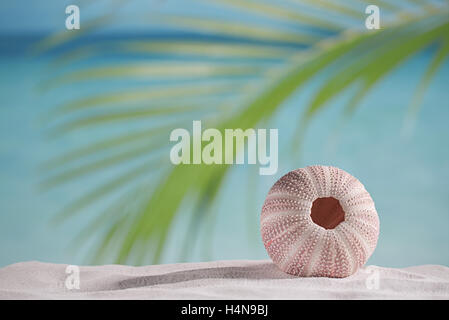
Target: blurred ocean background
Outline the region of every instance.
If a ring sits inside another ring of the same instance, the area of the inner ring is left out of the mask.
[[[333,100],[312,122],[305,135],[299,158],[293,158],[288,138],[295,132],[291,119],[299,117],[298,109],[305,105],[315,90],[328,75],[324,72],[287,100],[271,122],[270,127],[279,129],[280,150],[279,157],[279,169],[276,175],[260,177],[255,187],[248,177],[250,170],[257,170],[259,166],[235,166],[226,177],[217,200],[212,207],[215,215],[208,224],[196,231],[200,234],[196,240],[192,239],[191,248],[180,257],[179,250],[184,244],[186,218],[178,214],[171,231],[161,262],[237,259],[268,259],[259,234],[259,214],[265,195],[273,183],[290,170],[312,164],[322,164],[340,167],[358,178],[371,194],[380,217],[381,231],[377,248],[368,263],[388,267],[401,267],[425,264],[449,264],[449,60],[443,63],[426,91],[420,111],[412,125],[407,122],[407,109],[420,78],[436,48],[430,47],[414,56],[382,80],[364,99],[353,116],[342,122],[340,115],[348,97],[346,93]],[[81,231],[96,212],[108,204],[106,198],[65,223],[57,224],[51,222],[61,208],[96,182],[97,177],[91,177],[45,192],[40,191],[38,186],[43,177],[39,166],[67,145],[88,143],[92,136],[89,132],[77,131],[62,139],[49,139],[42,128],[45,124],[41,116],[63,102],[82,95],[107,89],[113,92],[126,86],[144,85],[137,82],[115,82],[97,81],[74,88],[69,85],[53,90],[41,90],[40,85],[59,67],[49,66],[54,59],[53,55],[34,56],[30,52],[34,44],[49,34],[63,29],[65,18],[64,10],[69,1],[14,1],[0,4],[0,227],[0,266],[22,261],[33,260],[72,264],[88,263],[86,255],[95,242],[95,238],[75,250],[74,236]],[[117,24],[114,37],[135,35],[137,39],[143,35],[140,23]],[[136,57],[123,55],[117,57],[105,55],[103,62],[98,58],[84,64],[123,63]],[[159,6],[175,7],[179,10],[188,10],[189,5],[172,4],[168,1],[154,2]],[[205,38],[200,35],[173,32],[170,36]],[[144,37],[158,39],[158,29],[154,28]],[[250,78],[231,78],[236,84],[254,81]],[[112,35],[96,34],[94,40],[100,42]],[[105,173],[106,177],[122,170],[117,168]],[[150,120],[133,126],[153,125]],[[128,10],[144,10],[136,5]],[[174,60],[189,59],[178,55]],[[130,130],[127,127],[107,130]],[[150,58],[156,61],[161,57],[155,55]],[[217,40],[212,36],[208,36],[210,41]],[[94,7],[89,12],[100,10]]]

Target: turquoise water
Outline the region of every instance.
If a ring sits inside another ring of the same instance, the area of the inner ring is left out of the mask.
[[[434,79],[425,97],[423,105],[412,130],[404,132],[404,122],[409,101],[430,56],[430,52],[424,52],[403,65],[379,84],[363,102],[353,117],[340,126],[338,120],[348,95],[341,96],[316,118],[307,132],[299,160],[292,157],[291,146],[285,143],[294,133],[295,122],[316,87],[326,74],[316,79],[286,102],[270,127],[279,129],[280,144],[279,169],[277,175],[258,177],[254,200],[248,201],[254,190],[248,179],[252,167],[244,166],[234,168],[227,177],[221,194],[213,209],[216,215],[212,230],[208,224],[202,229],[192,251],[182,260],[193,261],[209,259],[267,259],[258,232],[259,211],[267,190],[280,176],[293,169],[313,164],[333,165],[348,171],[363,182],[375,201],[381,224],[381,232],[377,249],[369,262],[378,265],[395,267],[422,264],[449,264],[449,94],[446,86],[449,81],[449,63],[445,63]],[[48,61],[14,53],[0,55],[0,181],[0,266],[27,260],[36,260],[76,264],[84,263],[89,244],[78,251],[72,250],[73,238],[97,210],[107,203],[100,203],[69,222],[58,226],[50,223],[56,212],[93,182],[89,180],[74,183],[45,193],[39,192],[37,186],[43,175],[38,166],[68,144],[81,144],[89,141],[89,134],[78,133],[65,139],[53,140],[46,139],[39,118],[49,108],[79,95],[69,87],[55,92],[43,94],[36,87],[48,72]],[[173,230],[163,262],[176,262],[182,240],[180,232],[186,221],[184,216],[180,215]],[[207,255],[203,255],[203,243],[211,245]],[[95,86],[84,90],[93,92],[103,88]]]

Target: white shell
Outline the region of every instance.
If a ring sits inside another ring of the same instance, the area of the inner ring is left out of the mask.
[[[264,245],[273,262],[282,270],[287,273],[300,276],[346,277],[356,272],[358,268],[364,265],[376,247],[379,231],[379,221],[373,200],[360,181],[343,170],[334,167],[324,166],[310,166],[289,172],[276,182],[270,190],[263,206],[261,216],[261,232]],[[333,228],[327,229],[313,222],[311,215],[312,205],[316,199],[330,197],[337,199],[344,212],[344,220]]]

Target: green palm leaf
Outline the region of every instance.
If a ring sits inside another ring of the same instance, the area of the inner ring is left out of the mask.
[[[353,7],[342,1],[327,1],[290,0],[280,4],[274,1],[229,1],[215,0],[212,5],[239,11],[241,18],[230,19],[167,15],[151,20],[161,26],[171,25],[180,29],[214,36],[213,40],[177,39],[110,40],[106,45],[93,44],[79,45],[73,52],[61,53],[55,61],[58,69],[68,64],[82,63],[101,55],[106,46],[111,54],[137,54],[148,58],[158,54],[157,62],[143,59],[92,67],[81,67],[60,72],[42,86],[47,90],[60,90],[67,86],[84,86],[94,82],[134,80],[145,82],[126,86],[120,91],[108,92],[104,91],[75,99],[54,109],[43,118],[53,136],[69,135],[75,132],[91,132],[97,130],[111,130],[107,137],[82,146],[69,148],[65,153],[55,156],[44,165],[47,175],[41,185],[46,188],[54,187],[119,166],[127,166],[127,170],[116,173],[115,177],[100,184],[69,204],[58,217],[63,220],[120,190],[132,190],[130,194],[111,202],[111,209],[100,214],[84,229],[79,238],[84,240],[104,232],[93,255],[98,263],[108,252],[114,254],[115,262],[140,264],[160,261],[170,231],[184,201],[192,198],[197,204],[190,216],[189,234],[196,234],[203,221],[212,214],[211,208],[231,166],[191,165],[173,166],[163,159],[168,156],[168,133],[182,124],[201,119],[206,127],[214,127],[223,132],[225,128],[257,128],[263,123],[268,126],[285,101],[321,72],[327,71],[327,78],[318,89],[307,106],[301,108],[302,116],[294,124],[302,133],[309,122],[337,96],[354,86],[358,88],[345,109],[349,115],[367,93],[385,76],[413,55],[436,44],[438,48],[416,93],[412,109],[416,110],[426,87],[448,55],[449,6],[427,1],[411,1],[407,4],[382,1],[353,1],[359,6]],[[380,31],[364,30],[364,7],[368,4],[377,4],[389,14]],[[136,121],[169,121],[163,125],[153,123],[131,130],[122,130]],[[45,42],[40,48],[53,47],[71,39],[56,38]],[[281,21],[286,27],[271,27],[270,21]],[[143,158],[147,160],[135,165],[126,165]],[[359,26],[348,28],[348,19]],[[189,247],[190,238],[185,240],[184,251]],[[257,20],[241,17],[243,12]],[[130,208],[126,206],[131,202],[136,204]],[[167,173],[159,176],[155,171]]]

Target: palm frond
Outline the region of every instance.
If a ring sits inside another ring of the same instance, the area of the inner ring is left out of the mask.
[[[394,37],[390,37],[389,42],[385,37],[383,46],[374,49],[365,56],[357,60],[353,63],[348,63],[343,70],[337,73],[322,86],[311,103],[306,112],[306,116],[310,116],[316,112],[328,101],[332,99],[335,95],[340,93],[346,88],[354,82],[361,79],[371,86],[379,80],[383,76],[392,70],[398,64],[405,61],[407,57],[421,50],[443,36],[449,30],[447,23],[440,26],[430,28],[430,30],[421,29],[419,33],[401,32],[397,33]],[[401,37],[401,42],[397,43],[397,37]],[[382,64],[382,68],[378,67]]]
[[[449,40],[448,33],[446,33],[446,36],[439,45],[424,75],[421,80],[419,85],[415,92],[411,101],[412,101],[409,112],[413,115],[417,113],[421,104],[424,94],[432,79],[438,71],[440,66],[445,62],[449,55]]]
[[[43,117],[56,137],[103,128],[126,128],[117,134],[113,130],[103,138],[78,147],[70,146],[66,152],[49,160],[44,166],[48,174],[41,186],[49,189],[105,170],[128,165],[127,170],[117,171],[115,177],[89,190],[64,208],[59,218],[66,219],[116,192],[131,189],[131,193],[112,203],[113,209],[99,214],[79,236],[84,239],[94,236],[101,227],[103,234],[94,253],[96,263],[110,251],[118,263],[160,262],[170,231],[184,201],[193,198],[197,204],[193,212],[182,212],[190,217],[189,234],[196,234],[205,218],[213,214],[211,208],[231,167],[227,165],[172,165],[164,159],[170,130],[193,120],[203,120],[206,126],[216,128],[222,132],[228,128],[257,128],[263,123],[269,124],[287,99],[325,70],[327,77],[314,94],[309,104],[300,109],[301,118],[291,124],[301,130],[336,97],[355,85],[357,89],[346,107],[347,114],[352,113],[363,98],[380,80],[413,55],[435,44],[439,46],[415,95],[414,111],[428,84],[448,55],[449,6],[427,1],[413,0],[407,5],[389,1],[352,1],[362,8],[368,4],[376,4],[390,13],[381,30],[371,31],[355,28],[347,29],[347,17],[363,26],[364,13],[344,1],[328,1],[290,0],[280,4],[274,1],[227,1],[215,0],[211,5],[238,11],[258,19],[194,17],[187,15],[164,14],[151,22],[205,36],[192,39],[155,38],[108,40],[106,44],[91,43],[78,45],[73,52],[62,52],[56,60],[58,69],[66,64],[79,63],[100,57],[106,46],[112,55],[138,54],[138,58],[123,59],[119,65],[110,64],[93,67],[89,64],[61,72],[43,85],[46,90],[59,90],[66,86],[85,86],[92,82],[117,81],[126,85],[120,90],[102,90],[56,107]],[[45,43],[41,48],[56,46],[71,39],[56,38]],[[129,123],[152,119],[153,124],[140,126]],[[272,27],[271,21],[282,21],[282,27]],[[134,85],[127,84],[130,79],[144,82]],[[162,118],[170,120],[167,124],[156,123]],[[130,161],[146,159],[131,166]],[[165,175],[159,176],[153,171],[164,171]],[[130,201],[137,204],[130,208],[126,206]],[[186,238],[186,250],[191,246]],[[328,15],[342,19],[329,19]]]
[[[244,10],[251,14],[261,14],[272,19],[277,19],[303,25],[308,25],[328,31],[338,31],[342,29],[341,25],[333,23],[326,19],[312,15],[302,13],[298,10],[293,10],[290,8],[280,6],[279,3],[270,3],[262,1],[257,1],[245,0],[241,1],[235,0],[214,0],[224,5],[234,6],[239,9]]]

